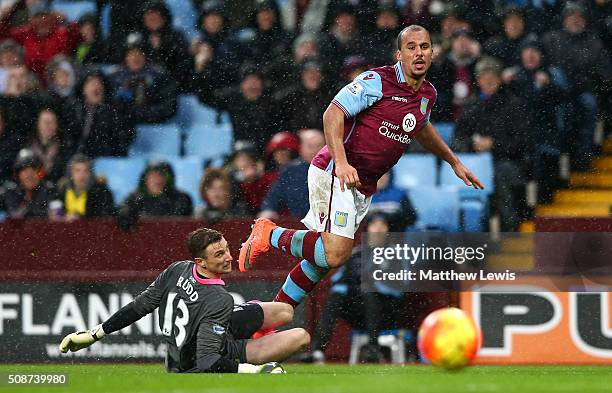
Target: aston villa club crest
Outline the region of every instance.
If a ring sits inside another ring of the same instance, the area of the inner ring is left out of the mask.
[[[420,112],[424,115],[425,115],[427,111],[427,107],[430,99],[422,97],[424,98],[421,98],[420,108]]]

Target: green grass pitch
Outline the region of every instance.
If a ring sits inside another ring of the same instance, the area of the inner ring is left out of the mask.
[[[132,364],[63,365],[0,365],[0,372],[6,380],[6,373],[68,373],[69,381],[66,386],[44,387],[14,387],[0,386],[0,393],[10,392],[23,393],[29,392],[38,393],[82,392],[87,393],[103,392],[134,393],[156,392],[171,393],[211,392],[314,393],[360,392],[375,393],[400,392],[406,393],[513,392],[523,393],[542,392],[610,392],[612,388],[612,367],[596,366],[485,366],[470,367],[458,372],[448,372],[427,366],[364,365],[360,366],[336,365],[317,366],[290,364],[286,365],[287,375],[251,375],[167,374],[161,364],[136,365]]]

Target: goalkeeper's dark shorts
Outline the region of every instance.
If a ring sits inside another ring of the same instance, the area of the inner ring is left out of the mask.
[[[222,354],[240,363],[244,363],[248,362],[246,355],[246,346],[252,335],[256,332],[261,329],[264,319],[264,315],[262,307],[258,304],[248,303],[249,304],[235,305],[231,317],[230,332],[225,343],[225,347]]]
[[[232,337],[237,340],[246,339],[250,339],[254,333],[261,329],[264,321],[264,313],[262,308],[259,304],[253,303],[246,303],[248,304],[236,305],[231,315],[230,330]]]

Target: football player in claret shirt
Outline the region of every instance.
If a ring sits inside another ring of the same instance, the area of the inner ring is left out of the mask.
[[[425,148],[450,165],[456,174],[466,185],[480,189],[484,188],[480,180],[465,167],[440,137],[429,120],[437,95],[435,87],[424,78],[431,64],[433,52],[430,36],[426,29],[415,24],[403,29],[398,36],[397,64],[369,70],[357,76],[354,81],[340,90],[324,113],[323,119],[326,144],[312,160],[308,175],[310,210],[302,221],[309,230],[283,229],[264,217],[256,220],[249,237],[242,247],[239,256],[239,267],[242,272],[250,269],[258,255],[274,247],[303,260],[290,273],[275,300],[295,306],[301,302],[330,269],[342,266],[350,257],[355,233],[368,210],[372,196],[375,192],[377,180],[397,163],[411,141],[415,139]]]
[[[268,331],[292,321],[294,308],[282,303],[249,303],[234,307],[233,297],[225,290],[222,276],[231,272],[232,259],[227,242],[221,233],[212,229],[202,228],[189,234],[187,244],[194,261],[176,261],[160,274],[153,283],[130,303],[122,308],[103,323],[89,330],[68,334],[60,344],[60,352],[75,352],[91,345],[105,336],[128,326],[158,308],[160,328],[167,344],[166,366],[167,372],[268,373],[285,372],[277,362],[284,360],[309,345],[310,335],[302,327],[269,334],[255,340],[249,338],[258,330]]]

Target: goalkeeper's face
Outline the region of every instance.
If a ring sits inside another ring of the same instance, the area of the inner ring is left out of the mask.
[[[231,272],[232,268],[231,264],[232,258],[227,241],[223,238],[218,242],[209,244],[204,251],[204,255],[201,262],[203,268],[208,272],[215,276],[220,276]]]

